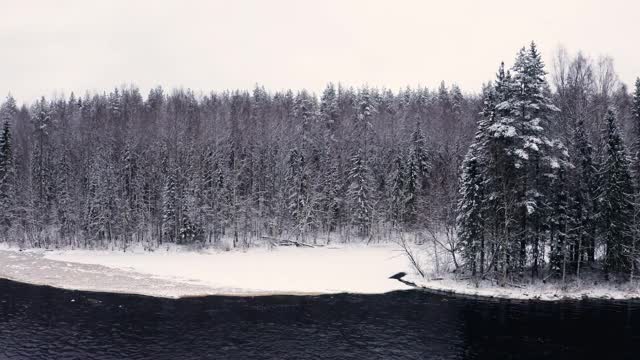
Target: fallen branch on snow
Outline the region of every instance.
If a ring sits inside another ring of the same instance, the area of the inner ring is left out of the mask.
[[[309,244],[297,241],[285,239],[279,239],[266,236],[262,236],[262,238],[270,241],[272,245],[277,246],[289,246],[304,247],[315,248],[316,246]]]

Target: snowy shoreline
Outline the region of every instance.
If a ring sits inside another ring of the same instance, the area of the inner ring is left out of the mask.
[[[128,252],[99,250],[20,250],[0,245],[0,277],[19,282],[76,290],[134,294],[170,298],[209,296],[317,295],[343,293],[377,294],[400,290],[420,290],[455,296],[467,296],[475,298],[548,301],[589,299],[610,300],[625,300],[640,299],[640,289],[628,284],[616,285],[612,284],[588,285],[586,281],[578,290],[573,284],[563,291],[558,284],[531,284],[520,287],[501,287],[484,281],[477,288],[471,281],[455,279],[451,276],[432,276],[432,280],[415,275],[404,255],[395,243],[374,245],[332,246],[313,248],[282,247],[274,249],[259,248],[242,251],[159,249],[153,252],[146,252],[140,249]],[[409,273],[403,280],[415,283],[414,287],[388,277],[399,272]]]
[[[614,301],[635,300],[640,300],[640,292],[638,288],[627,285],[618,285],[608,284],[604,286],[594,285],[584,285],[579,288],[570,283],[567,290],[561,290],[561,284],[556,283],[544,284],[540,283],[534,284],[526,284],[519,287],[504,287],[488,284],[485,280],[478,288],[470,280],[461,280],[450,278],[435,280],[424,279],[418,276],[409,276],[405,280],[415,283],[415,289],[441,294],[489,299],[501,299],[519,301],[566,301],[589,300],[610,300]]]
[[[96,250],[20,250],[6,247],[0,248],[0,277],[21,282],[77,290],[124,293],[173,298],[215,295],[238,296],[289,295],[314,295],[344,293],[376,294],[412,288],[388,277],[399,271],[409,272],[410,268],[403,255],[394,245],[388,245],[305,248],[288,247],[272,249],[258,248],[245,251],[189,250],[172,249],[168,251],[160,249],[153,252],[134,250],[129,252]]]

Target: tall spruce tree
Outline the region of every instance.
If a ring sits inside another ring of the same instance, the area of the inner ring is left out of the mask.
[[[472,276],[476,276],[478,270],[481,275],[484,271],[484,241],[486,225],[483,212],[486,198],[484,186],[484,168],[482,164],[483,159],[479,159],[482,150],[479,143],[471,145],[463,163],[462,174],[460,185],[460,199],[458,207],[458,216],[457,221],[459,225],[458,237],[459,241],[462,245],[462,256],[465,261],[466,266],[470,269]]]
[[[409,229],[416,224],[418,213],[419,191],[420,172],[418,160],[415,154],[415,149],[411,147],[407,160],[404,188],[403,204],[404,222]]]
[[[549,123],[557,109],[550,100],[550,92],[545,77],[544,65],[536,46],[533,42],[529,48],[523,48],[518,54],[511,72],[505,71],[503,63],[499,69],[495,83],[485,89],[484,99],[483,118],[479,123],[475,138],[463,166],[458,222],[461,239],[466,245],[466,257],[474,271],[478,262],[484,268],[485,241],[472,238],[476,236],[483,239],[490,235],[487,242],[493,254],[490,266],[495,270],[500,269],[504,278],[523,273],[525,267],[531,263],[533,277],[538,275],[543,261],[548,219],[555,215],[549,194],[551,181],[558,166],[557,151],[563,148],[560,142],[551,140]],[[483,241],[480,247],[476,241]]]
[[[573,244],[570,240],[572,238],[572,230],[575,226],[574,218],[570,210],[571,204],[569,177],[569,171],[573,169],[568,153],[561,142],[555,141],[553,145],[556,155],[551,165],[551,173],[547,175],[550,180],[548,183],[548,207],[548,216],[545,221],[544,229],[550,233],[549,266],[551,274],[562,278],[564,282],[566,277],[571,254],[570,249]]]
[[[495,129],[491,127],[494,123],[498,113],[497,104],[505,99],[503,91],[507,89],[505,82],[508,78],[504,68],[502,63],[497,74],[495,85],[489,84],[483,88],[483,107],[477,125],[475,136],[469,148],[462,165],[462,171],[460,184],[457,221],[458,237],[461,244],[462,257],[474,276],[478,272],[484,276],[488,249],[492,250],[494,269],[501,261],[497,259],[505,252],[498,250],[505,244],[501,244],[501,234],[503,227],[499,224],[503,219],[501,211],[508,213],[499,199],[503,189],[498,186],[500,179],[500,166],[498,148],[501,136],[496,136]]]
[[[533,265],[532,270],[533,277],[538,274],[542,247],[539,245],[544,235],[541,227],[545,222],[545,208],[548,203],[545,188],[545,180],[551,172],[550,165],[552,161],[551,141],[549,135],[549,123],[552,113],[559,110],[552,104],[545,76],[544,64],[535,44],[531,43],[529,48],[522,48],[516,58],[512,71],[509,97],[496,107],[505,111],[500,122],[507,127],[505,135],[512,139],[506,151],[513,161],[512,175],[516,180],[514,189],[518,208],[517,221],[520,227],[519,232],[515,265],[517,271],[522,272],[527,262],[527,247],[531,244]]]
[[[635,175],[636,181],[638,181],[637,186],[640,190],[640,77],[636,79],[635,86],[633,94],[632,115],[633,120],[634,124],[634,137],[632,147],[633,155],[633,162],[634,160],[633,168]]]
[[[634,279],[639,260],[640,260],[640,247],[638,243],[640,240],[640,78],[637,78],[635,84],[631,113],[634,124],[635,135],[632,146],[633,159],[633,167],[632,171],[635,179],[635,191],[633,215],[632,234],[630,273],[630,280]]]
[[[320,167],[321,171],[318,175],[320,185],[319,190],[319,211],[323,219],[324,225],[328,232],[334,231],[337,227],[340,214],[341,202],[340,195],[341,191],[339,158],[336,156],[339,152],[337,135],[338,131],[339,109],[336,90],[334,85],[329,83],[323,92],[319,108],[319,121],[321,125],[322,132],[321,137]]]
[[[9,121],[5,119],[0,135],[0,210],[0,238],[6,239],[8,231],[11,227],[14,219],[14,208],[15,188],[14,184],[15,178],[15,173],[12,146],[11,130]]]
[[[633,189],[630,171],[630,166],[624,143],[619,131],[615,112],[610,108],[606,114],[603,132],[604,148],[604,158],[599,172],[600,180],[600,191],[598,199],[600,232],[605,250],[605,270],[607,274],[630,271],[630,252],[632,239],[630,226],[633,215],[632,198]]]
[[[571,157],[574,167],[568,182],[573,185],[571,192],[571,214],[573,221],[571,236],[574,240],[573,262],[575,263],[577,273],[582,260],[589,263],[595,262],[596,233],[596,211],[597,183],[596,178],[597,170],[594,163],[594,150],[586,131],[584,120],[580,118],[576,123],[576,127],[573,131],[573,144],[574,152]]]
[[[180,213],[183,209],[180,205],[180,201],[178,191],[178,176],[176,167],[173,165],[168,165],[167,174],[164,184],[164,188],[162,194],[162,230],[163,236],[168,242],[178,241],[180,234],[180,222],[181,218]]]
[[[351,222],[357,229],[360,236],[365,237],[369,235],[372,218],[372,209],[371,198],[372,194],[370,169],[366,164],[363,154],[363,150],[358,150],[352,157],[350,163],[351,167],[349,173],[349,187],[348,192],[349,206],[351,214]]]
[[[287,196],[287,207],[290,213],[292,228],[297,238],[304,236],[306,230],[308,209],[309,184],[306,172],[305,157],[296,149],[292,149],[289,154],[289,158],[287,162],[287,168],[286,179],[288,187]]]
[[[404,223],[405,203],[405,160],[401,151],[400,151],[395,156],[390,174],[390,177],[388,181],[390,185],[389,188],[390,192],[389,196],[390,200],[389,214],[389,218],[395,227],[402,228]]]
[[[34,107],[33,112],[33,117],[34,135],[35,141],[31,158],[31,163],[32,185],[33,189],[32,193],[33,197],[35,225],[40,233],[51,221],[51,208],[53,183],[52,174],[53,176],[51,142],[52,120],[50,114],[49,106],[43,97]],[[43,245],[39,243],[38,246]]]

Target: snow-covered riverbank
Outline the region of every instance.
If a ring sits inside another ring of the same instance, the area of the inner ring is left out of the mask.
[[[419,286],[432,291],[478,297],[511,299],[518,300],[537,300],[552,301],[572,299],[614,299],[619,300],[640,299],[640,290],[637,285],[633,285],[626,283],[617,284],[597,283],[585,280],[579,286],[575,283],[569,283],[564,290],[560,283],[544,283],[540,281],[533,284],[523,284],[503,287],[489,281],[483,281],[477,286],[470,280],[462,280],[447,276],[443,278],[438,277],[434,280],[426,279],[412,274],[404,279],[413,282]]]
[[[410,267],[404,256],[394,244],[365,246],[331,246],[315,248],[282,247],[273,249],[259,248],[242,251],[220,251],[216,250],[186,251],[176,249],[148,252],[134,250],[128,252],[80,250],[67,250],[45,251],[39,250],[19,251],[11,249],[0,250],[0,277],[31,283],[49,285],[70,289],[132,293],[155,296],[176,297],[207,295],[321,294],[346,292],[361,293],[380,293],[411,288],[388,277],[400,271],[410,272]]]
[[[558,283],[523,284],[518,286],[502,287],[488,281],[483,282],[477,287],[471,281],[456,279],[450,274],[434,274],[428,255],[423,257],[422,265],[428,275],[425,279],[415,274],[399,245],[391,244],[376,245],[332,246],[313,248],[280,247],[274,249],[258,248],[242,251],[159,249],[153,252],[138,250],[127,251],[61,250],[48,251],[40,250],[19,251],[12,248],[0,247],[0,277],[23,282],[80,290],[129,293],[172,298],[207,295],[227,295],[248,296],[278,294],[325,294],[346,292],[372,294],[413,288],[389,277],[399,272],[409,273],[404,279],[431,290],[475,296],[499,298],[552,300],[589,298],[616,299],[640,298],[640,289],[629,284],[610,284],[585,281],[579,286],[572,284],[563,290]],[[419,253],[425,255],[423,248]]]

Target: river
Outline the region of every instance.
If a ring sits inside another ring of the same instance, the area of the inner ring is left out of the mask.
[[[315,359],[591,359],[640,359],[640,301],[598,301],[592,300],[551,302],[492,300],[441,295],[418,291],[400,291],[378,295],[360,295],[346,294],[313,296],[215,297],[187,298],[177,300],[121,294],[80,292],[25,284],[0,279],[0,359]]]

